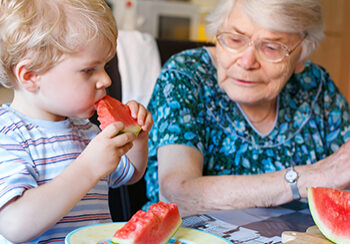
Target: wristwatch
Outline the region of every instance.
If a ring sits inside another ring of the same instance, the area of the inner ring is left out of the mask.
[[[299,178],[299,174],[294,170],[294,167],[289,167],[291,168],[288,168],[285,174],[285,179],[289,184],[291,188],[294,200],[299,200],[301,198],[299,192],[297,185],[297,179]]]

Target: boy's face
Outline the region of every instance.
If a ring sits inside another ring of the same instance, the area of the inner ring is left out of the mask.
[[[39,75],[40,87],[37,93],[37,98],[36,105],[39,107],[40,119],[55,121],[65,119],[65,117],[88,118],[93,115],[95,108],[95,103],[100,99],[106,95],[105,88],[111,85],[111,81],[104,68],[107,61],[109,46],[105,39],[99,38],[90,43],[73,55],[66,55],[62,61],[47,72]]]

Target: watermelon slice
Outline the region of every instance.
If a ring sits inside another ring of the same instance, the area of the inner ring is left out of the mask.
[[[350,243],[350,192],[342,190],[336,190],[331,188],[319,187],[311,187],[307,189],[308,193],[308,197],[309,207],[314,221],[319,229],[325,237],[334,242],[343,244]]]
[[[176,204],[170,203],[159,202],[150,206],[150,208],[147,212],[140,210],[134,214],[131,218],[121,229],[117,230],[113,237],[111,241],[116,244],[163,244],[167,243],[170,239],[176,232],[180,226],[182,222],[178,209]]]
[[[138,124],[136,119],[131,116],[131,112],[128,106],[123,104],[119,101],[109,96],[105,96],[105,97],[99,100],[96,104],[97,113],[98,117],[97,118],[100,123],[100,127],[102,131],[106,127],[111,123],[119,121],[123,122],[125,126],[124,130],[120,132],[131,132],[137,134],[141,131],[141,128]]]

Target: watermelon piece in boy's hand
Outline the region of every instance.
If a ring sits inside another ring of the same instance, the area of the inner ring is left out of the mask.
[[[123,123],[126,127],[120,132],[131,132],[137,134],[141,131],[141,127],[138,124],[136,119],[131,116],[131,112],[128,106],[123,104],[119,101],[109,96],[105,96],[105,97],[99,100],[96,104],[96,108],[98,117],[97,118],[100,123],[101,131],[110,124],[119,121]]]
[[[166,244],[175,233],[181,225],[182,221],[176,204],[170,203],[159,202],[150,206],[150,208],[147,212],[140,210],[134,214],[131,218],[121,229],[117,230],[112,239],[111,240],[112,243],[121,244]]]

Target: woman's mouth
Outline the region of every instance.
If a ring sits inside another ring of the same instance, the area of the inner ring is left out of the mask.
[[[245,80],[233,78],[233,80],[234,82],[239,84],[240,85],[248,85],[248,86],[256,84],[256,82]]]

